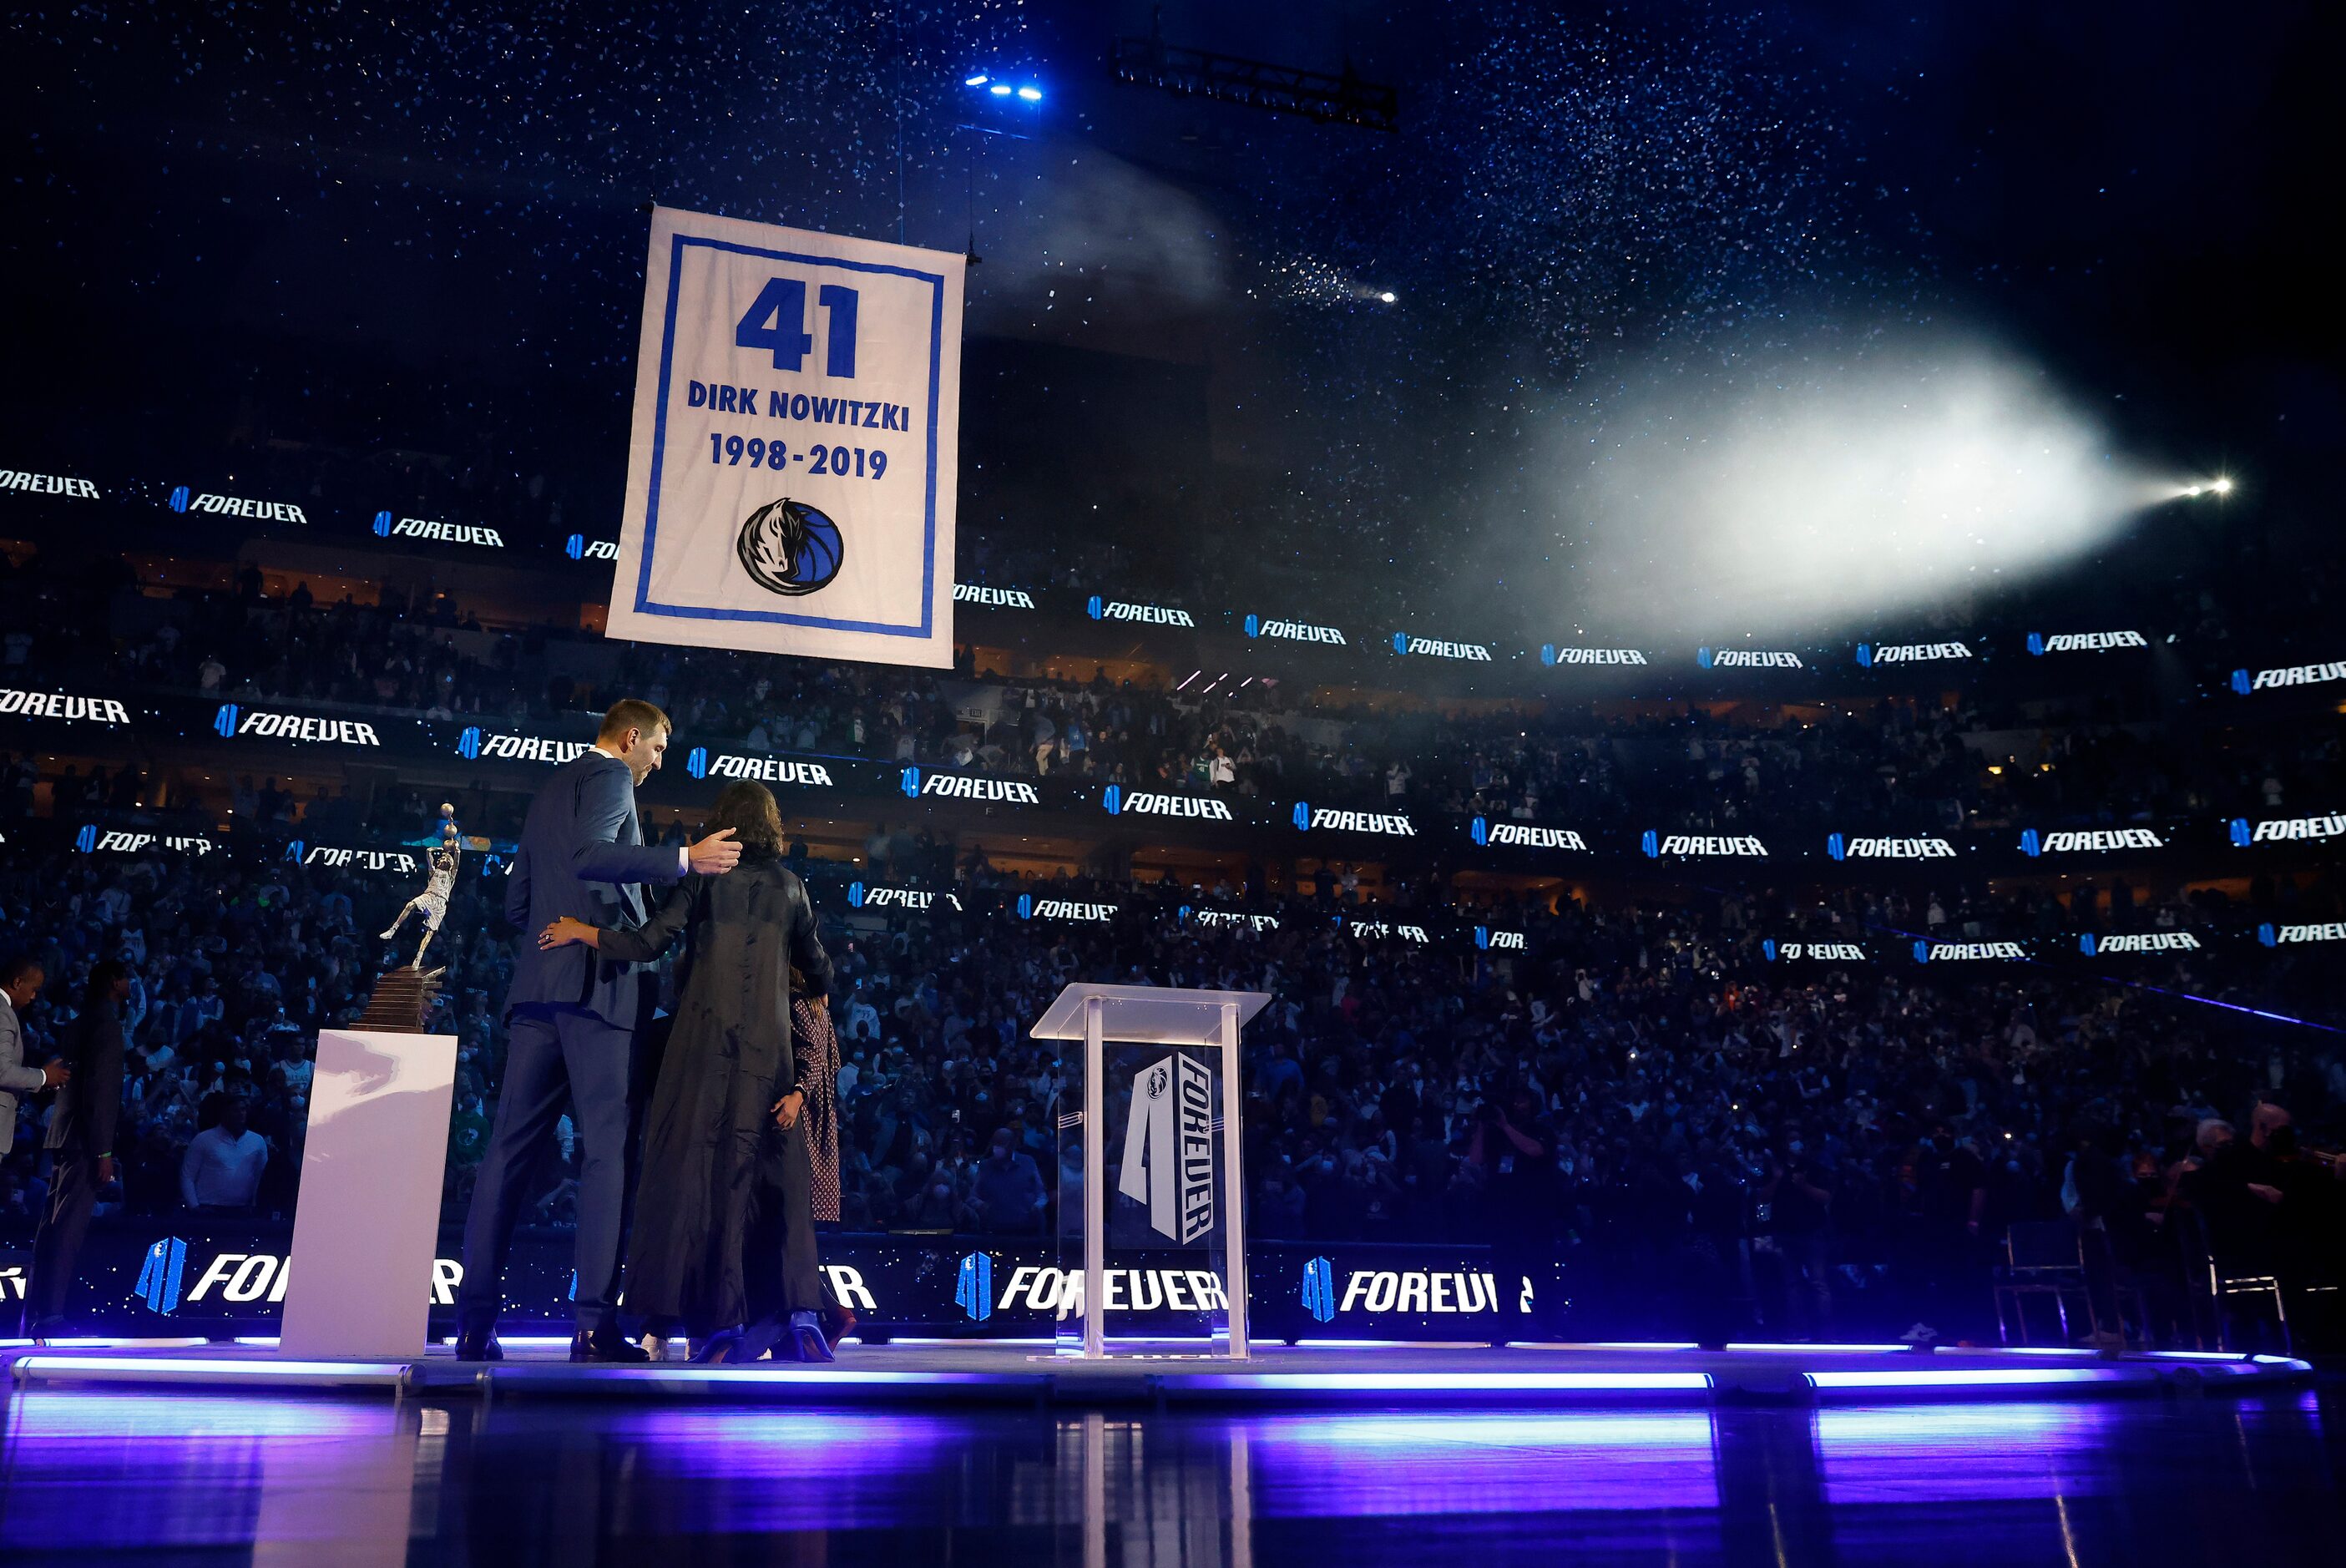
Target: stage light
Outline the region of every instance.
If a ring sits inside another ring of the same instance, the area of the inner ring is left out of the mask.
[[[986,74],[981,73],[964,78],[964,86],[974,87],[986,85],[990,78]]]
[[[1395,302],[1397,297],[1394,292],[1388,290],[1381,292],[1379,296],[1382,302],[1391,304]]]
[[[1039,89],[1031,86],[1018,87],[1016,95],[1021,100],[1027,102],[1039,102],[1043,95]]]
[[[2031,1368],[1941,1371],[1927,1369],[1888,1371],[1819,1369],[1805,1374],[1818,1390],[1841,1389],[1925,1390],[1956,1389],[2029,1386],[2095,1381],[2125,1380],[2130,1374],[2119,1368]]]
[[[1007,84],[995,83],[987,89],[992,95],[999,97],[1011,95],[1012,89]]]
[[[1712,1382],[1708,1373],[1643,1371],[1596,1372],[1528,1370],[1515,1371],[1396,1371],[1383,1372],[1208,1373],[1183,1377],[1178,1388],[1218,1393],[1238,1391],[1382,1392],[1386,1393],[1675,1391],[1708,1393]]]
[[[1606,443],[1593,454],[1588,429],[1557,419],[1532,473],[1579,538],[1577,574],[1602,578],[1623,608],[1625,635],[1669,636],[1697,610],[1711,625],[1729,618],[1754,633],[1821,624],[1871,625],[1993,575],[2019,582],[2058,568],[2097,547],[2135,512],[2178,495],[2180,477],[2149,478],[2109,459],[2109,441],[2085,404],[2066,397],[2039,365],[1970,332],[1899,334],[1858,349],[1801,334],[1693,383],[1659,361],[1620,367],[1625,388],[1606,418]]]
[[[2234,486],[2233,481],[2228,476],[2220,476],[2208,487],[2218,495],[2227,495],[2231,493]]]
[[[67,1376],[87,1379],[135,1381],[264,1382],[283,1380],[332,1380],[395,1384],[407,1369],[407,1361],[379,1362],[242,1359],[229,1357],[68,1357],[39,1354],[19,1358],[14,1364],[18,1378]]]

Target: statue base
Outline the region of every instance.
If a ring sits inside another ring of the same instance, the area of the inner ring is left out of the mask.
[[[385,972],[378,981],[355,1028],[371,1032],[419,1034],[426,1033],[425,1023],[445,972],[444,968],[424,972],[403,965]]]

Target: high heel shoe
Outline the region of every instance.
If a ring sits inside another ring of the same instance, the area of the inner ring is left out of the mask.
[[[691,1363],[703,1365],[728,1364],[748,1359],[741,1354],[743,1331],[737,1329],[718,1332],[693,1345],[689,1359]]]
[[[741,1332],[734,1359],[742,1362],[753,1362],[762,1359],[781,1341],[785,1328],[779,1318],[768,1317],[746,1327]]]
[[[811,1311],[800,1311],[792,1314],[790,1326],[790,1343],[798,1359],[803,1362],[830,1363],[835,1359],[822,1333],[818,1314]]]

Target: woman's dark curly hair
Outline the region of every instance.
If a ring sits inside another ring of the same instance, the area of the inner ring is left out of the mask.
[[[783,834],[776,798],[763,784],[751,780],[737,780],[726,786],[714,803],[708,826],[710,832],[732,828],[736,841],[746,847],[779,852]]]

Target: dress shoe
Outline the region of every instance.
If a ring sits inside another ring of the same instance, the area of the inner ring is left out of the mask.
[[[569,1359],[574,1363],[641,1364],[649,1362],[648,1352],[614,1331],[605,1330],[591,1333],[580,1332],[575,1336],[570,1345]]]
[[[504,1359],[501,1345],[493,1333],[485,1332],[458,1334],[454,1347],[454,1358],[461,1361],[500,1361]]]
[[[842,1305],[831,1305],[821,1313],[821,1325],[829,1342],[835,1345],[853,1332],[859,1320],[858,1315],[851,1308]]]

